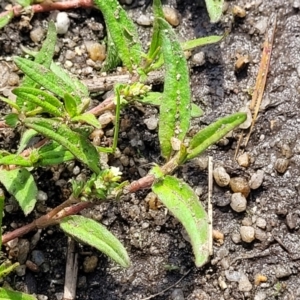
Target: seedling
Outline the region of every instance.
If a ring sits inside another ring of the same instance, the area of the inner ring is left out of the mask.
[[[182,224],[190,237],[197,267],[201,267],[209,259],[208,242],[208,222],[205,210],[192,188],[186,183],[172,175],[176,168],[198,155],[244,121],[247,116],[243,113],[237,113],[219,120],[200,131],[187,144],[185,138],[190,126],[192,115],[199,115],[199,108],[191,105],[191,94],[189,86],[189,73],[182,47],[170,25],[162,17],[162,8],[159,0],[154,0],[154,11],[155,17],[153,37],[148,53],[142,53],[142,49],[135,26],[116,0],[104,1],[96,0],[95,5],[100,8],[104,16],[113,49],[109,54],[105,68],[112,69],[120,59],[127,70],[141,74],[135,83],[127,84],[115,84],[114,95],[106,104],[109,108],[116,107],[114,142],[111,148],[103,148],[93,145],[89,138],[92,131],[101,127],[94,114],[100,110],[95,109],[88,111],[90,96],[88,90],[79,80],[72,78],[52,61],[56,39],[55,26],[50,21],[47,37],[41,49],[33,61],[19,57],[15,58],[16,65],[25,73],[22,85],[12,91],[17,97],[16,103],[1,96],[2,100],[14,108],[14,112],[6,116],[6,123],[12,127],[22,127],[24,132],[21,138],[19,148],[16,155],[5,151],[0,152],[0,181],[9,193],[15,197],[26,216],[33,210],[36,202],[37,190],[36,184],[30,171],[35,168],[59,164],[75,159],[83,163],[90,172],[89,178],[84,183],[72,179],[72,193],[69,199],[45,215],[24,227],[3,236],[3,243],[37,228],[43,228],[57,223],[64,232],[83,243],[91,245],[104,253],[123,267],[130,266],[130,260],[125,248],[105,227],[97,222],[76,214],[85,208],[101,202],[120,198],[123,193],[133,192],[142,188],[152,188],[162,202]],[[161,166],[154,166],[148,175],[129,185],[127,181],[120,183],[121,175],[118,169],[113,167],[105,168],[101,165],[99,155],[101,151],[114,152],[117,145],[120,111],[125,106],[135,102],[145,103],[159,106],[160,111],[159,124],[159,140],[165,164]],[[158,69],[163,64],[165,71],[164,92],[152,92],[151,87],[143,84],[150,71]],[[31,137],[41,134],[45,139],[31,150],[26,149]],[[185,43],[183,47],[194,47],[204,43],[202,39]],[[217,41],[222,37],[208,38],[208,42]],[[174,148],[172,140],[178,141],[179,147]]]

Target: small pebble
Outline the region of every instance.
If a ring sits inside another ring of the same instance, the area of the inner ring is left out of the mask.
[[[9,74],[8,82],[7,83],[11,86],[15,86],[19,85],[20,80],[19,75],[13,72]]]
[[[218,278],[218,283],[220,288],[222,289],[220,290],[224,290],[227,289],[227,285],[223,278],[221,276]]]
[[[7,241],[7,246],[12,249],[13,247],[14,249],[17,245],[19,240],[18,238],[15,238],[13,239],[8,242]]]
[[[265,229],[267,224],[266,220],[264,218],[258,217],[256,221],[256,226],[260,228]]]
[[[242,212],[246,210],[247,206],[247,201],[245,197],[240,193],[234,193],[233,195],[232,193],[231,201],[230,205],[233,210],[237,212]]]
[[[244,153],[238,157],[237,160],[238,164],[243,167],[248,167],[250,163],[250,158],[248,153]]]
[[[169,24],[175,27],[179,25],[180,23],[180,16],[178,12],[175,8],[168,6],[163,6],[163,11],[165,18]]]
[[[144,120],[144,122],[149,130],[155,130],[157,128],[158,124],[158,118],[155,116],[153,115],[148,118]]]
[[[176,288],[176,290],[175,288],[171,294],[171,299],[174,300],[183,300],[185,299],[184,296],[182,289]]]
[[[254,297],[254,300],[266,300],[267,298],[267,297],[266,293],[262,291],[258,291]]]
[[[26,265],[19,265],[16,269],[15,267],[15,271],[17,275],[17,276],[21,277],[25,275],[26,273]]]
[[[90,273],[94,271],[96,269],[98,261],[98,257],[94,255],[92,256],[87,256],[84,260],[83,265],[83,269],[85,273]]]
[[[275,163],[275,168],[277,172],[283,174],[287,169],[289,165],[289,161],[288,159],[278,158]]]
[[[70,20],[67,13],[65,12],[60,12],[57,14],[56,21],[56,29],[58,34],[63,34],[67,33],[68,30],[70,25]]]
[[[239,7],[241,6],[234,5],[236,6],[233,6],[232,12],[234,16],[240,18],[244,18],[246,16],[246,12],[244,8]]]
[[[36,264],[29,260],[27,260],[26,263],[26,267],[33,272],[38,273],[40,271],[38,266]]]
[[[237,73],[238,73],[243,70],[247,67],[250,61],[250,59],[249,55],[240,55],[237,59],[234,66],[236,74]]]
[[[142,26],[151,26],[152,22],[152,21],[149,15],[141,14],[143,15],[140,15],[136,21],[137,23],[138,24]]]
[[[75,58],[76,54],[77,53],[68,49],[66,52],[65,57],[67,60],[71,60]]]
[[[38,296],[37,294],[37,299],[40,300],[48,300],[48,296],[40,294]]]
[[[225,270],[225,276],[228,281],[233,282],[238,282],[241,278],[241,273],[238,271]]]
[[[18,246],[19,250],[18,257],[18,261],[20,264],[24,264],[26,262],[27,258],[30,248],[30,244],[28,240],[24,239],[19,239]]]
[[[205,64],[205,53],[202,51],[195,53],[192,57],[191,59],[193,63],[197,66],[201,66]]]
[[[45,257],[43,252],[39,250],[33,250],[31,254],[32,260],[32,262],[36,264],[37,266],[41,266],[45,261]]]
[[[48,197],[47,193],[46,193],[43,191],[39,190],[37,194],[37,200],[40,201],[47,201]]]
[[[254,282],[256,286],[261,285],[259,284],[267,281],[267,277],[264,275],[260,274],[256,274],[254,280]]]
[[[79,174],[81,170],[80,170],[79,166],[75,166],[73,169],[73,173],[74,175],[78,175]]]
[[[264,34],[266,31],[268,24],[268,18],[266,17],[262,17],[255,25],[254,23],[254,27],[258,30],[260,34]]]
[[[291,158],[293,154],[291,149],[289,145],[285,144],[283,144],[281,148],[282,155],[286,157],[285,158],[289,159],[290,158]]]
[[[229,175],[224,168],[225,167],[216,167],[213,172],[213,176],[218,186],[223,187],[227,186],[230,182],[230,177]]]
[[[70,69],[73,65],[73,62],[69,61],[71,60],[66,60],[64,64],[64,66],[66,69]]]
[[[244,274],[242,274],[240,279],[238,283],[238,287],[239,291],[244,292],[248,292],[252,290],[252,285],[249,280],[247,276]]]
[[[280,279],[283,278],[290,276],[292,273],[292,272],[289,266],[287,265],[278,265],[275,270],[275,274],[276,278]]]
[[[40,26],[37,27],[32,30],[31,29],[30,36],[31,40],[35,43],[38,43],[43,39],[44,35],[44,31],[42,27]]]
[[[251,226],[241,226],[240,228],[240,232],[241,238],[244,242],[249,243],[251,243],[255,238],[255,231],[253,227]]]
[[[171,140],[171,145],[173,150],[175,151],[179,151],[181,147],[182,143],[181,140],[178,139],[174,137],[172,137]]]
[[[230,179],[230,183],[229,183],[231,190],[235,193],[242,193],[245,197],[249,197],[248,196],[250,192],[250,188],[246,179],[242,177],[235,177]]]
[[[268,237],[266,232],[259,228],[256,228],[255,231],[255,238],[260,241],[262,242],[266,240],[267,238]]]
[[[241,241],[241,237],[239,233],[234,233],[231,235],[231,239],[235,244],[239,244]]]
[[[239,128],[243,129],[247,129],[251,126],[252,122],[252,114],[249,108],[249,107],[246,106],[242,108],[238,111],[243,112],[245,112],[247,116],[246,121],[239,125]]]
[[[288,213],[286,217],[287,225],[289,228],[290,229],[292,230],[296,228],[297,223],[298,215],[292,212],[291,212],[289,213]]]
[[[212,235],[213,233],[213,240],[214,240],[220,245],[222,245],[224,242],[224,234],[218,230],[213,230]]]
[[[100,115],[98,119],[100,123],[102,126],[103,127],[107,126],[107,125],[113,121],[115,117],[114,116],[112,113],[113,112],[108,111],[106,112],[105,112],[101,115]]]
[[[243,218],[242,222],[241,222],[243,226],[252,226],[253,222],[252,224],[252,219],[250,217],[246,216],[247,217]]]
[[[254,190],[259,188],[262,184],[264,177],[264,171],[262,170],[257,170],[257,172],[252,175],[249,183],[250,188]]]
[[[105,46],[97,42],[91,41],[85,41],[85,46],[87,50],[89,57],[94,61],[104,61],[106,57],[106,50]]]

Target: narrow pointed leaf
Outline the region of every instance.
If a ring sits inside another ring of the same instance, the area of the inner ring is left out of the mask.
[[[5,120],[6,124],[10,126],[11,127],[16,127],[19,121],[18,116],[19,115],[15,113],[11,113],[5,116]]]
[[[218,22],[219,21],[222,14],[223,4],[224,0],[205,0],[206,4],[206,6],[210,19],[211,22],[214,23]]]
[[[62,98],[66,93],[70,93],[74,97],[79,105],[81,103],[81,99],[79,95],[75,95],[74,92],[73,87],[64,82],[62,79],[55,74],[49,69],[35,62],[25,59],[18,57],[14,57],[14,61],[19,68],[28,76],[37,83],[45,88],[49,91]]]
[[[133,66],[138,66],[140,62],[142,49],[141,43],[139,40],[137,29],[135,25],[131,19],[127,15],[125,11],[118,2],[117,0],[109,0],[105,1],[101,0],[95,0],[94,2],[96,6],[100,9],[103,14],[105,21],[107,27],[112,39],[114,43],[117,48],[119,56],[126,67],[131,71],[133,70]]]
[[[7,155],[0,158],[0,166],[3,165],[13,165],[25,167],[30,167],[32,166],[32,162],[29,160],[25,158],[18,154],[10,154],[12,155]]]
[[[81,242],[89,245],[94,247],[108,256],[123,267],[130,267],[130,260],[126,250],[120,241],[104,226],[93,220],[80,216],[75,215],[73,216],[64,218],[60,224],[61,229],[66,233],[77,240]]]
[[[107,33],[107,51],[106,58],[103,64],[101,71],[104,72],[110,71],[114,69],[119,65],[121,64],[121,60],[118,54],[118,51],[116,46],[113,41],[109,32],[108,30]]]
[[[11,21],[14,16],[14,15],[13,11],[9,11],[5,16],[0,17],[0,29],[4,27]]]
[[[59,164],[73,159],[75,158],[73,154],[65,148],[57,143],[56,142],[52,142],[42,147],[38,150],[39,159],[38,164],[40,166],[46,166]]]
[[[18,149],[17,154],[19,154],[25,149],[32,138],[38,134],[35,130],[31,129],[27,129],[22,135]]]
[[[99,165],[99,157],[98,153],[96,149],[87,138],[80,134],[71,130],[69,127],[59,121],[49,119],[39,118],[28,118],[24,120],[24,124],[28,127],[33,129],[45,136],[55,141],[70,151],[76,158],[84,163],[92,170],[97,174],[100,172]]]
[[[28,101],[33,103],[37,106],[42,107],[43,111],[49,113],[54,116],[58,117],[62,117],[63,115],[62,110],[63,106],[62,104],[58,99],[46,92],[38,89],[32,88],[22,87],[20,88],[15,88],[13,91],[14,94],[23,99],[23,101]]]
[[[4,192],[1,188],[0,191],[0,228],[2,228],[2,222],[4,209],[4,205],[5,197]],[[0,232],[0,249],[2,249],[2,232]],[[2,271],[1,267],[3,266],[3,262],[0,266],[0,278],[4,277],[2,276],[1,275],[1,271]]]
[[[40,50],[35,56],[35,63],[40,64],[47,68],[49,68],[51,64],[55,49],[56,39],[57,41],[56,29],[55,25],[53,21],[50,21],[48,27],[47,35],[45,41],[44,41]],[[27,76],[26,72],[22,71],[25,73],[25,76],[22,82],[22,87],[35,87],[39,85],[39,82],[37,82],[33,79],[31,77]],[[35,106],[31,103],[25,103],[24,104],[23,99],[17,97],[16,103],[26,111],[34,110]]]
[[[203,115],[203,111],[200,107],[193,103],[191,105],[191,117],[194,118],[199,117]]]
[[[7,98],[5,98],[1,96],[0,95],[0,100],[1,100],[9,105],[13,108],[17,110],[19,112],[21,111],[20,107],[13,101]]]
[[[183,51],[174,31],[171,27],[165,20],[158,18],[158,22],[160,29],[160,33],[162,40],[162,49],[165,65],[165,79],[163,97],[160,107],[159,132],[159,138],[162,151],[162,155],[166,158],[170,158],[172,151],[171,138],[174,137],[182,141],[184,138],[189,128],[191,114],[190,110],[191,102],[191,96],[189,78],[189,73],[187,63]]]
[[[239,125],[243,123],[246,119],[246,113],[236,113],[229,116],[220,119],[198,132],[192,139],[189,146],[188,151],[187,160],[191,159],[197,156],[205,150],[211,145],[218,141],[229,132]]]
[[[76,99],[73,97],[68,93],[64,94],[64,105],[67,112],[71,118],[75,116],[76,116],[77,112],[77,106]]]
[[[3,300],[37,300],[37,298],[31,295],[20,292],[9,290],[4,288],[0,288],[0,299]]]
[[[209,255],[208,218],[206,213],[194,191],[184,182],[174,177],[166,175],[163,179],[159,179],[152,187],[153,192],[157,195],[160,200],[182,224],[187,232],[190,238],[195,258],[195,263],[197,267],[200,267],[207,262]]]
[[[0,279],[6,276],[11,273],[14,269],[20,265],[20,264],[16,262],[17,263],[11,264],[13,263],[9,260],[7,260],[2,263],[1,262],[0,269]],[[2,241],[2,237],[0,240],[0,244]],[[1,297],[0,299],[2,299]],[[2,211],[3,213],[3,210]]]
[[[184,51],[194,49],[194,48],[203,46],[211,44],[216,43],[222,40],[224,36],[207,36],[209,37],[205,37],[189,40],[185,42],[181,43],[182,48]]]
[[[71,87],[72,87],[73,91],[76,91],[76,94],[80,96],[80,98],[85,98],[89,97],[89,92],[86,86],[79,80],[74,76],[71,75],[67,73],[67,71],[62,68],[58,65],[55,63],[53,61],[50,68],[53,73],[63,80],[64,83]]]
[[[84,114],[77,116],[73,117],[72,120],[73,121],[86,123],[95,127],[96,128],[101,128],[101,126],[99,122],[95,116],[93,114],[89,113],[84,113]]]
[[[15,197],[23,211],[25,215],[28,215],[33,209],[35,205],[36,201],[37,192],[37,188],[33,177],[27,169],[16,169],[12,170],[0,170],[0,181],[4,186],[9,193]]]

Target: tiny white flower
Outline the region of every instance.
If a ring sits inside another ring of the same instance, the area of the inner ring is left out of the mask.
[[[122,171],[121,173],[118,167],[114,167],[112,165],[110,169],[114,177],[117,177],[122,175]]]

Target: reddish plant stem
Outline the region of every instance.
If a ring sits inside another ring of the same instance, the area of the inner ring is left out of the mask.
[[[93,7],[93,0],[72,0],[65,2],[54,2],[46,0],[44,3],[39,4],[35,4],[28,7],[33,13],[47,12],[55,10],[65,10],[69,9],[82,7],[86,8],[90,8]],[[13,6],[12,10],[14,14],[15,17],[20,16],[24,10],[23,6],[17,5]],[[0,12],[0,17],[6,16],[10,11],[6,11],[1,13]]]
[[[93,205],[92,203],[88,202],[80,202],[68,207],[65,206],[71,204],[69,199],[63,203],[59,206],[50,211],[49,213],[28,224],[17,229],[11,232],[5,233],[2,237],[2,243],[4,244],[15,238],[20,237],[34,230],[41,228],[45,228],[52,225],[58,224],[61,219],[68,216],[77,214],[84,209],[89,207]]]

